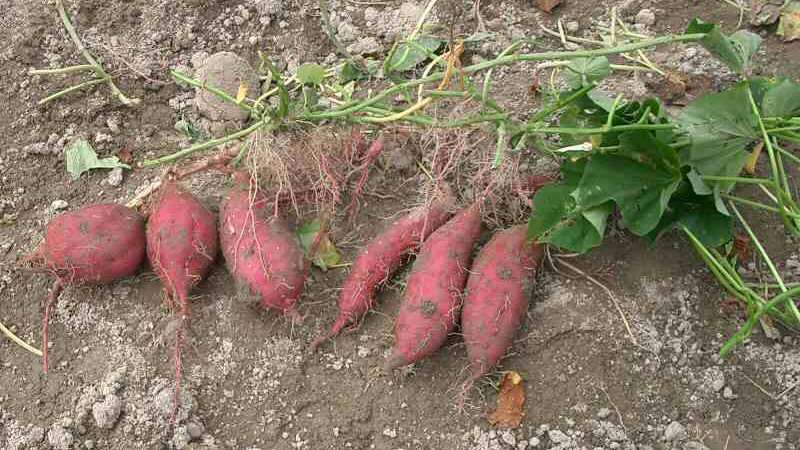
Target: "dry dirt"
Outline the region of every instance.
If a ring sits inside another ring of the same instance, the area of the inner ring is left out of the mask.
[[[0,446],[5,449],[505,449],[800,449],[800,336],[781,329],[782,336],[767,338],[761,330],[723,362],[716,355],[722,343],[742,322],[742,311],[724,307],[725,297],[682,238],[669,235],[653,247],[618,231],[596,252],[566,260],[606,282],[629,321],[638,344],[633,343],[607,293],[585,279],[546,265],[518,340],[500,368],[474,389],[465,412],[457,412],[455,401],[467,362],[457,335],[434,357],[389,377],[380,368],[392,341],[392,326],[406,274],[401,272],[379,297],[379,306],[357,331],[338,338],[310,356],[306,345],[336,315],[335,296],[347,269],[313,272],[301,302],[302,324],[293,324],[242,299],[221,262],[195,292],[190,347],[186,350],[184,396],[174,427],[170,425],[173,368],[168,337],[171,314],[163,302],[159,282],[150,271],[106,287],[72,287],[62,295],[51,323],[51,372],[44,376],[39,359],[4,339],[0,340]],[[101,169],[71,182],[62,155],[65,144],[78,135],[89,139],[102,156],[129,150],[135,161],[172,152],[185,143],[173,126],[182,116],[197,120],[209,134],[218,134],[231,125],[200,121],[192,106],[194,93],[168,81],[168,68],[191,70],[207,54],[229,50],[256,65],[258,48],[276,56],[289,73],[301,62],[335,61],[334,48],[321,30],[317,2],[308,0],[84,0],[67,2],[83,40],[116,76],[122,89],[143,101],[136,109],[120,106],[102,85],[39,107],[38,100],[78,77],[31,77],[28,69],[82,63],[49,1],[3,0],[0,5],[0,137],[0,320],[27,341],[40,346],[41,303],[51,286],[47,277],[18,270],[17,262],[38,243],[45,223],[66,201],[68,209],[97,201],[124,202],[161,172],[157,169],[126,171],[120,184]],[[649,0],[601,1],[565,0],[552,16],[540,12],[530,0],[483,1],[480,12],[486,27],[495,37],[468,56],[474,60],[497,52],[515,37],[538,36],[536,48],[562,48],[559,40],[542,36],[538,23],[553,27],[555,16],[576,23],[582,34],[613,5],[630,24],[641,9],[650,8],[656,18],[648,33],[678,32],[695,15],[734,29],[738,11],[721,1]],[[332,234],[348,261],[385,221],[419,201],[417,165],[386,163],[374,170],[355,227],[338,217]],[[339,36],[351,51],[386,51],[393,37],[409,31],[421,2],[331,0]],[[724,85],[731,77],[694,46],[656,49],[650,56],[659,64],[693,75],[689,97]],[[495,401],[500,370],[516,370],[524,377],[527,399],[522,427],[511,431],[493,429],[485,420]],[[517,112],[536,105],[527,94],[532,67],[522,65],[500,70],[495,85],[500,102]],[[798,76],[800,44],[784,44],[765,28],[760,73]],[[797,243],[785,238],[778,223],[753,215],[770,246],[797,272]],[[464,2],[442,1],[433,16],[467,34],[479,26]],[[226,181],[211,173],[193,178],[189,188],[215,210]],[[660,83],[615,76],[604,87],[640,96]],[[404,148],[421,150],[412,138]]]

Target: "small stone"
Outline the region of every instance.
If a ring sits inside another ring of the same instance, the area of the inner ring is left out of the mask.
[[[529,447],[537,447],[540,443],[540,439],[536,437],[533,437],[528,440]]]
[[[502,441],[511,446],[513,446],[516,444],[516,440],[514,434],[507,430],[505,430],[501,435],[500,437]]]
[[[93,405],[92,410],[93,417],[97,426],[102,429],[112,429],[120,416],[122,405],[121,401],[117,395],[107,395],[102,402],[98,402]]]
[[[393,439],[397,437],[397,431],[393,429],[385,428],[382,433],[383,435]]]
[[[647,26],[651,26],[655,24],[656,18],[655,14],[652,10],[648,9],[641,9],[636,15],[635,20],[636,24]]]
[[[186,425],[187,432],[192,440],[197,440],[201,438],[204,432],[204,427],[201,423],[194,421],[189,421]]]
[[[737,397],[734,393],[731,387],[727,386],[723,389],[723,398],[728,399],[733,399],[737,398]]]
[[[580,30],[580,26],[579,22],[575,21],[568,21],[565,26],[567,31],[571,33],[575,33]]]
[[[606,408],[601,408],[597,413],[597,417],[601,419],[605,419],[609,417],[611,413],[610,409]]]
[[[548,437],[552,443],[558,444],[565,443],[569,441],[569,437],[559,430],[556,429],[548,431]]]
[[[119,167],[114,167],[109,173],[106,180],[109,185],[113,187],[118,187],[122,184],[123,178],[123,168]]]
[[[709,448],[700,442],[696,441],[690,441],[686,443],[685,443],[682,448],[684,450],[709,450]]]
[[[86,440],[83,445],[87,450],[93,450],[95,447],[95,442],[92,440]]]
[[[47,437],[48,442],[54,450],[68,450],[73,446],[75,438],[71,432],[59,424],[54,424],[48,432]]]
[[[258,37],[254,35],[249,37],[248,41],[251,46],[255,46],[258,42]]]
[[[667,442],[684,441],[687,437],[687,432],[684,426],[676,421],[672,421],[667,427],[664,433],[664,438]]]
[[[65,209],[69,206],[67,202],[63,200],[57,199],[52,202],[50,207],[52,211],[57,211]]]

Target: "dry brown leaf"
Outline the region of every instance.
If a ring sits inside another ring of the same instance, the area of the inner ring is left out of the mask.
[[[554,8],[562,3],[562,0],[537,0],[537,4],[540,9],[546,12],[550,13]]]
[[[502,377],[497,403],[497,408],[489,415],[488,420],[492,425],[508,428],[515,428],[519,426],[524,415],[523,407],[525,400],[525,392],[522,377],[516,371],[509,371]]]
[[[787,42],[800,39],[800,1],[795,0],[785,4],[781,10],[779,26],[778,25],[777,34],[782,37],[785,42]]]

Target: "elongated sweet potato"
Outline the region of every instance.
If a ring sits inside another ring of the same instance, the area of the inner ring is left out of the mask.
[[[296,238],[282,217],[273,217],[271,204],[259,190],[251,191],[239,184],[231,188],[223,200],[220,215],[220,241],[228,269],[237,281],[247,286],[251,291],[259,296],[262,305],[267,308],[277,309],[285,314],[297,317],[296,304],[303,291],[305,279],[304,256]]]
[[[460,315],[463,291],[466,281],[473,247],[479,236],[481,219],[479,205],[476,203],[461,212],[431,234],[423,244],[407,282],[404,301],[397,316],[395,327],[395,345],[392,353],[385,363],[385,370],[389,370],[415,362],[431,354],[443,345],[448,335],[453,329]]]
[[[470,271],[461,317],[461,325],[470,364],[471,374],[468,385],[487,373],[503,356],[512,344],[515,333],[524,319],[537,268],[542,258],[543,252],[541,246],[526,239],[527,226],[520,225],[496,233],[490,241],[480,250]]]
[[[44,269],[52,273],[55,280],[44,309],[42,350],[44,371],[48,370],[48,325],[50,312],[64,286],[74,284],[103,284],[132,275],[137,271],[144,259],[145,253],[145,234],[142,218],[133,210],[117,204],[95,204],[64,213],[56,217],[48,224],[43,242],[26,260],[34,268]]]
[[[180,325],[176,326],[175,353],[176,387],[176,397],[179,393],[182,368],[181,356],[186,322],[189,318],[189,291],[206,276],[217,255],[219,246],[215,217],[190,193],[181,188],[176,182],[169,180],[161,186],[158,197],[151,210],[147,225],[147,255],[153,270],[159,277],[169,298],[179,314]]]
[[[449,202],[443,200],[434,202],[426,207],[420,207],[395,222],[372,240],[360,253],[355,260],[338,299],[339,313],[330,331],[319,336],[310,345],[312,351],[326,340],[338,334],[348,325],[358,321],[373,306],[375,290],[383,283],[398,269],[406,255],[418,248],[427,236],[445,222],[449,216]]]

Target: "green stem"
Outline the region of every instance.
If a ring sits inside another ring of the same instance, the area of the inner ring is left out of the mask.
[[[712,181],[733,182],[743,184],[761,184],[770,186],[774,186],[774,180],[770,179],[762,178],[738,177],[716,176],[706,175],[702,175],[699,177],[705,181]]]
[[[775,213],[781,213],[780,209],[765,204],[729,194],[722,193],[719,195],[723,198],[730,200],[749,206],[756,208],[766,210]],[[790,216],[796,218],[800,218],[800,214],[790,213],[792,212],[787,212]]]
[[[796,287],[780,294],[774,297],[764,305],[757,308],[756,312],[750,315],[747,322],[742,326],[738,332],[725,343],[720,351],[720,356],[724,357],[737,345],[745,340],[749,336],[750,332],[762,315],[767,311],[773,308],[780,303],[787,301],[788,304],[796,307],[792,298],[800,293],[800,287]]]
[[[85,71],[89,70],[94,71],[94,66],[88,64],[84,65],[76,65],[67,67],[51,69],[34,69],[29,71],[29,75],[50,75],[65,74],[74,72]]]
[[[671,124],[632,124],[618,125],[610,127],[584,128],[573,128],[551,127],[542,128],[528,127],[524,129],[527,133],[546,133],[565,134],[582,135],[603,134],[611,132],[618,132],[634,130],[668,130],[676,127],[677,125]]]
[[[748,86],[747,91],[749,102],[750,102],[751,110],[757,121],[762,137],[764,143],[764,147],[767,151],[770,163],[772,177],[773,177],[775,189],[779,192],[785,188],[782,185],[782,178],[781,173],[771,141],[770,136],[767,134],[765,126],[761,118],[760,112],[757,106],[750,87]],[[787,229],[792,229],[792,224],[786,214],[786,208],[780,195],[779,196],[781,209],[780,213],[783,221]]]
[[[254,108],[242,102],[237,102],[236,98],[232,96],[223,90],[216,87],[200,81],[175,70],[171,70],[170,73],[172,77],[178,81],[206,90],[226,101],[235,105],[253,114],[257,114]]]
[[[93,68],[98,77],[104,80],[108,85],[112,92],[112,94],[118,98],[120,102],[127,106],[138,104],[140,100],[128,98],[120,91],[113,81],[111,76],[104,70],[102,66],[86,48],[78,36],[76,31],[64,7],[62,0],[56,0],[56,6],[63,24],[69,36],[84,58]]]
[[[93,79],[70,87],[39,100],[38,104],[41,105],[50,101],[61,97],[75,91],[79,90],[105,82],[107,80],[101,79]]]
[[[239,139],[245,137],[253,132],[266,125],[263,121],[259,121],[248,127],[221,138],[209,140],[203,143],[195,145],[166,156],[152,160],[147,160],[142,163],[142,167],[150,167],[174,161],[182,158],[199,151],[215,147],[233,140]]]
[[[462,68],[465,74],[473,73],[494,67],[525,61],[541,61],[559,59],[570,59],[618,54],[632,51],[637,49],[672,43],[698,41],[705,37],[705,33],[693,33],[680,35],[664,36],[614,47],[589,50],[573,51],[558,51],[529,54],[522,54],[508,55]],[[403,90],[419,85],[439,81],[445,76],[440,72],[429,76],[395,85],[379,93],[373,97],[360,102],[355,105],[330,111],[315,113],[308,113],[303,116],[304,119],[313,121],[336,118],[352,114],[381,101]]]

